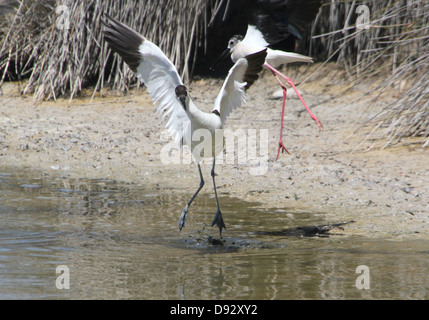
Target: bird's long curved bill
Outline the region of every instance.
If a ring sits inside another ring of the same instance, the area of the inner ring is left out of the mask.
[[[211,71],[215,71],[216,69],[231,53],[229,48],[227,48],[213,64],[210,68]]]

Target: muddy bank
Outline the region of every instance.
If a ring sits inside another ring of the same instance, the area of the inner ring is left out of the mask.
[[[231,114],[226,127],[234,132],[243,132],[249,138],[253,129],[258,140],[266,132],[268,144],[268,157],[261,174],[251,174],[260,168],[260,163],[235,161],[217,165],[217,183],[221,197],[232,196],[274,208],[290,208],[325,213],[328,221],[334,223],[355,220],[344,232],[374,237],[387,236],[397,239],[408,237],[429,238],[429,173],[428,148],[424,149],[410,140],[399,146],[386,149],[369,148],[372,143],[370,139],[364,142],[365,131],[346,139],[373,114],[380,110],[394,95],[381,100],[370,108],[360,99],[368,87],[348,88],[341,70],[330,66],[299,87],[307,103],[324,125],[320,133],[298,99],[291,97],[287,102],[284,136],[283,140],[291,155],[283,154],[275,162],[280,124],[281,102],[275,80],[268,72],[249,90],[247,105]],[[44,174],[59,174],[72,179],[81,177],[113,179],[137,184],[156,185],[175,193],[192,194],[200,182],[195,163],[167,164],[161,159],[172,142],[163,129],[164,124],[156,113],[145,88],[135,89],[128,95],[106,90],[91,101],[91,91],[69,104],[66,98],[34,105],[31,96],[20,96],[18,83],[5,83],[2,87],[0,110],[0,171],[8,166],[40,168]],[[200,79],[191,83],[191,94],[195,103],[205,111],[209,111],[221,85],[221,81],[214,79]],[[289,74],[298,84],[319,66],[292,68]],[[211,162],[202,167],[206,180],[210,182]],[[207,183],[202,192],[212,193],[211,183]]]

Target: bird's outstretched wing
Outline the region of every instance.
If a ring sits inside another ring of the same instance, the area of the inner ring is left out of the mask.
[[[303,34],[315,18],[322,4],[322,0],[253,0],[247,11],[248,15],[248,24],[255,26],[263,35],[266,41],[270,44],[274,44],[290,36],[291,35],[298,39],[302,38]]]
[[[185,127],[189,125],[190,120],[180,103],[176,98],[175,89],[178,85],[183,85],[177,70],[173,64],[165,55],[160,48],[127,26],[113,18],[106,15],[107,19],[106,25],[104,31],[104,38],[112,50],[117,52],[145,85],[150,96],[157,105],[157,110],[159,114],[168,118],[166,127],[177,143],[181,145]]]
[[[234,110],[242,105],[245,101],[246,96],[245,91],[259,78],[259,74],[262,70],[267,53],[266,48],[264,50],[254,53],[238,60],[230,70],[216,99],[214,109],[220,114],[222,125],[224,125],[227,117]]]
[[[247,24],[255,27],[263,36],[265,41],[270,45],[274,45],[284,40],[289,39],[293,41],[296,39],[301,39],[303,35],[317,15],[322,4],[322,0],[222,0],[214,13],[209,26],[219,28],[227,21],[230,25],[233,20],[247,19]]]

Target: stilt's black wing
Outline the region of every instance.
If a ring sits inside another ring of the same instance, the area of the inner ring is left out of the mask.
[[[255,26],[261,31],[266,41],[270,44],[275,44],[291,36],[300,40],[303,35],[317,15],[322,4],[322,0],[223,0],[218,7],[212,20],[211,26],[217,28],[223,23],[230,24],[242,19],[244,13],[248,24]]]
[[[322,4],[321,0],[254,0],[248,10],[248,24],[256,26],[262,33],[265,39],[269,44],[273,44],[285,39],[291,35],[300,40],[303,35],[317,15]]]

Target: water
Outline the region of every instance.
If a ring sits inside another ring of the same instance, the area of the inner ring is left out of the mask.
[[[323,212],[307,212],[294,208],[275,209],[265,208],[258,204],[221,196],[221,203],[227,228],[223,238],[219,241],[217,229],[209,226],[215,212],[215,201],[209,193],[200,195],[190,210],[188,224],[180,233],[177,228],[177,220],[189,196],[170,188],[140,186],[109,180],[74,180],[46,175],[42,172],[0,167],[0,299],[9,299],[425,299],[429,298],[429,242],[422,240],[401,241],[345,235],[335,235],[327,237],[291,237],[271,234],[286,228],[328,223]],[[358,289],[355,282],[361,274],[355,272],[359,265],[368,266],[370,289]],[[70,289],[57,289],[57,277],[66,275],[56,271],[57,266],[67,266]]]

